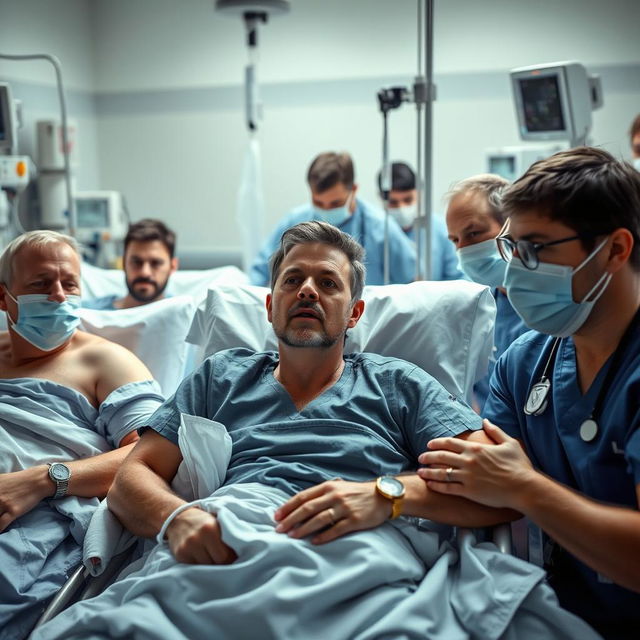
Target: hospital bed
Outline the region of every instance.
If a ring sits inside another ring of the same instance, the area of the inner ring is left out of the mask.
[[[451,395],[470,403],[474,383],[485,375],[493,347],[494,300],[488,288],[464,281],[450,282],[417,282],[405,285],[371,286],[364,288],[365,312],[357,326],[348,332],[345,352],[366,351],[403,358],[423,368],[441,382]],[[276,349],[277,343],[267,318],[264,303],[268,288],[229,283],[211,286],[196,308],[190,296],[180,296],[130,310],[111,312],[83,310],[84,327],[128,346],[162,378],[181,366],[180,341],[184,347],[184,338],[198,349],[197,360],[229,347],[247,347],[256,351]],[[43,624],[76,600],[89,598],[101,591],[130,559],[127,551],[115,555],[104,571],[93,566],[87,557],[48,606],[36,626]],[[502,550],[510,550],[509,527],[497,528],[497,540]],[[164,361],[151,348],[160,344],[172,345],[163,351]],[[472,534],[460,530],[459,539]],[[148,361],[155,354],[156,360]]]

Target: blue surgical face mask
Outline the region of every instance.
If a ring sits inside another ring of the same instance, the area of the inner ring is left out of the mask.
[[[563,338],[573,334],[584,324],[592,310],[593,306],[606,289],[612,277],[611,273],[605,271],[581,302],[574,302],[572,295],[572,277],[599,252],[608,240],[606,237],[581,264],[574,269],[568,266],[540,262],[536,270],[528,270],[516,256],[507,265],[504,284],[511,304],[527,326],[542,333]],[[596,290],[596,295],[590,299]]]
[[[396,221],[403,230],[409,230],[413,225],[416,217],[417,207],[414,203],[410,205],[406,205],[394,208],[388,208],[388,212],[391,217],[396,220]]]
[[[502,287],[503,285],[507,264],[501,257],[498,251],[495,239],[491,239],[458,249],[457,252],[461,270],[474,282],[492,287]]]
[[[14,322],[7,312],[7,317],[14,331],[34,346],[43,351],[50,351],[57,348],[70,338],[80,322],[77,311],[80,307],[80,296],[74,295],[67,296],[65,301],[59,302],[48,300],[48,294],[40,294],[20,295],[15,298],[7,291],[7,295],[18,305],[18,320]]]
[[[326,222],[335,226],[339,226],[345,222],[352,215],[349,209],[352,199],[353,193],[352,191],[343,206],[330,209],[322,209],[318,207],[314,207],[314,213],[317,218],[324,222]]]

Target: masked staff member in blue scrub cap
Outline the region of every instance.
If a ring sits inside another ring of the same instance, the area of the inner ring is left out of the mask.
[[[442,468],[426,468],[419,471],[432,490],[469,498],[487,505],[517,509],[540,527],[548,537],[544,555],[554,587],[562,605],[585,619],[607,638],[637,638],[640,627],[640,221],[640,173],[601,149],[583,147],[561,152],[534,164],[504,195],[503,206],[510,218],[509,232],[500,242],[508,264],[504,282],[512,305],[527,324],[541,333],[526,333],[498,361],[491,382],[491,391],[485,407],[485,432],[498,446],[467,445],[448,438],[434,439],[419,461],[426,465],[440,464]]]
[[[285,216],[277,226],[262,248],[251,267],[249,276],[252,284],[265,286],[269,284],[269,259],[279,246],[281,235],[288,229],[301,222],[316,220],[330,223],[357,240],[365,248],[366,285],[384,285],[384,261],[385,219],[384,214],[356,196],[358,186],[355,182],[353,162],[349,154],[326,152],[317,156],[309,167],[307,179],[311,194],[311,203],[303,205]],[[413,244],[405,235],[395,221],[391,220],[389,226],[389,283],[407,283],[415,280],[415,250]]]
[[[388,213],[398,224],[404,232],[412,241],[416,242],[417,227],[415,223],[418,215],[418,193],[415,174],[409,165],[403,162],[392,162],[391,167],[391,188],[388,195]],[[457,257],[453,248],[447,238],[447,230],[440,215],[434,214],[431,218],[431,280],[455,280],[465,278],[459,268]],[[384,200],[382,185],[382,171],[379,170],[377,179],[380,198]],[[421,228],[422,246],[426,244],[426,230]]]
[[[495,362],[516,338],[529,330],[509,302],[503,283],[507,264],[500,255],[495,238],[500,234],[506,219],[501,204],[501,197],[510,183],[503,177],[493,174],[480,174],[455,183],[446,196],[448,203],[446,218],[449,239],[455,247],[461,269],[470,280],[491,287],[496,303],[496,316],[494,334],[494,356],[490,362],[488,374],[474,386],[474,403],[480,411],[483,407],[489,392],[489,381]]]

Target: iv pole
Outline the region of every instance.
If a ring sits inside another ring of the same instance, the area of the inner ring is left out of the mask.
[[[392,185],[391,169],[388,150],[388,111],[399,107],[404,102],[412,101],[416,103],[417,125],[417,144],[416,185],[418,196],[417,208],[418,214],[415,221],[417,257],[416,262],[416,280],[430,280],[432,273],[431,265],[432,243],[432,217],[431,200],[432,178],[432,103],[435,98],[435,86],[433,82],[433,0],[418,0],[418,72],[414,82],[412,95],[406,87],[393,87],[380,90],[377,95],[383,118],[383,132],[381,182],[381,188],[385,213],[384,261],[384,283],[389,284],[389,225],[388,198]],[[423,58],[425,62],[426,76],[422,76],[422,62]],[[424,2],[426,6],[423,18]],[[423,22],[425,38],[422,32]]]

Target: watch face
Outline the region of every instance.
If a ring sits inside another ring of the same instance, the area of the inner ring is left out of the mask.
[[[68,480],[70,476],[69,469],[64,465],[59,463],[51,465],[50,474],[55,481],[61,481]]]
[[[379,485],[381,490],[387,494],[394,497],[398,497],[402,495],[404,491],[404,485],[398,480],[394,477],[390,476],[382,476],[379,480]]]

